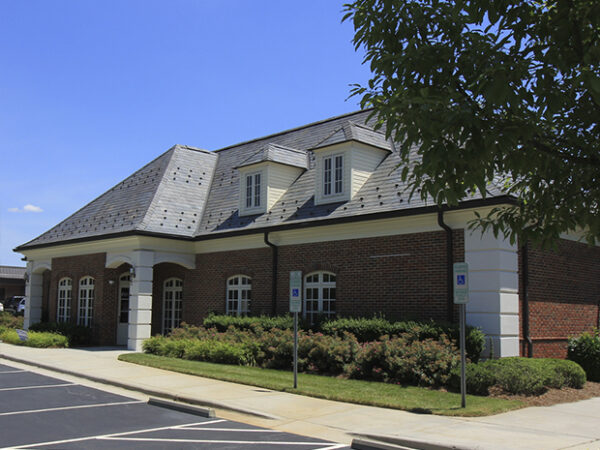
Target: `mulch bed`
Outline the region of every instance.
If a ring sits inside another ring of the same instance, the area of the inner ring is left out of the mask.
[[[600,396],[600,383],[587,381],[582,389],[576,389],[567,387],[560,389],[551,389],[539,396],[528,396],[507,394],[500,389],[494,387],[490,389],[490,396],[507,399],[514,399],[522,401],[528,406],[550,406],[556,404],[574,402]]]

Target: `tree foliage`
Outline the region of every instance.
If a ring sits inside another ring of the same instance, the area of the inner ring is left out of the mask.
[[[548,244],[567,231],[582,231],[589,242],[594,244],[600,237],[599,198],[600,194],[600,2],[585,0],[471,0],[358,0],[346,5],[344,19],[354,23],[356,49],[364,48],[373,75],[366,86],[355,85],[351,94],[361,96],[362,107],[372,107],[378,125],[399,144],[404,178],[413,187],[411,195],[432,196],[439,205],[454,205],[477,190],[486,197],[491,185],[499,186],[515,200],[513,204],[497,207],[471,225],[508,234],[514,243],[518,237]],[[419,158],[410,158],[410,152],[418,152]]]

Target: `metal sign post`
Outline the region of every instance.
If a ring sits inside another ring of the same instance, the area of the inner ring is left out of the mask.
[[[469,300],[468,263],[455,263],[453,266],[454,278],[454,303],[459,304],[460,328],[460,344],[461,366],[461,407],[466,408],[466,372],[465,337],[466,315],[466,304]]]
[[[293,386],[295,390],[297,388],[298,346],[298,313],[301,312],[302,306],[302,271],[290,271],[290,312],[292,312],[294,316],[294,340],[293,363],[294,382]]]

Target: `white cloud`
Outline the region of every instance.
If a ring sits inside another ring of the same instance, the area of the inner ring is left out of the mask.
[[[26,204],[22,209],[14,207],[12,208],[8,208],[8,212],[19,213],[26,213],[31,212],[38,213],[43,212],[43,209],[37,206],[30,204]]]

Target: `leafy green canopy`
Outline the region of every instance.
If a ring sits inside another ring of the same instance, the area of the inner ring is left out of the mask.
[[[400,144],[404,178],[421,197],[432,196],[439,205],[455,205],[477,189],[485,198],[488,186],[493,183],[516,199],[512,205],[497,207],[470,225],[505,233],[515,242],[517,237],[547,244],[558,238],[561,233],[574,230],[583,231],[588,241],[594,244],[600,237],[599,195],[600,188],[600,2],[587,0],[551,1],[509,0],[492,1],[392,0],[358,0],[346,5],[344,20],[352,20],[355,28],[355,49],[363,48],[373,75],[367,86],[353,85],[352,94],[361,96],[362,107],[373,107],[377,123]],[[420,157],[408,159],[411,151]]]

